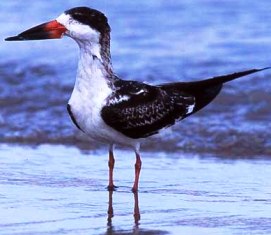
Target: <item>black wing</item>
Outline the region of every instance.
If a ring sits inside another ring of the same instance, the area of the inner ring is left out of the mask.
[[[106,106],[101,111],[102,117],[107,124],[123,134],[132,138],[143,138],[157,133],[160,129],[174,124],[176,120],[180,120],[198,111],[210,103],[219,93],[223,85],[223,83],[267,69],[271,69],[269,67],[261,69],[254,69],[216,77],[204,80],[192,82],[181,82],[164,84],[156,86],[151,86],[146,84],[133,81],[129,81],[117,80],[115,84],[117,90],[108,98]]]
[[[187,93],[174,90],[175,89],[163,89],[162,87],[152,86],[146,84],[133,81],[120,81],[115,84],[117,90],[109,97],[108,97],[106,106],[102,109],[101,114],[103,119],[107,125],[129,137],[134,138],[143,138],[157,133],[160,129],[174,124],[175,122],[187,116],[193,110],[195,98]]]
[[[195,99],[195,106],[192,112],[185,116],[185,117],[194,113],[198,111],[207,105],[218,95],[222,88],[224,83],[258,72],[265,70],[270,69],[270,67],[259,69],[253,69],[234,73],[215,77],[203,80],[191,82],[180,82],[164,84],[160,85],[161,87],[169,92],[176,92],[174,93],[183,92],[192,95]]]

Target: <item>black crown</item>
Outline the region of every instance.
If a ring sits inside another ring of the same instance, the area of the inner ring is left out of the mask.
[[[68,14],[74,19],[83,24],[88,25],[92,28],[96,30],[102,34],[107,32],[110,31],[110,27],[108,23],[107,17],[101,12],[97,10],[91,8],[85,7],[75,7],[64,12],[67,14]]]

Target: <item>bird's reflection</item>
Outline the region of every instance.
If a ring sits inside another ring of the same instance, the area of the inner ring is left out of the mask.
[[[139,203],[138,196],[138,192],[134,192],[133,195],[134,193],[134,222],[137,227],[139,225],[140,217]]]
[[[134,209],[133,213],[134,219],[134,225],[131,229],[123,229],[118,226],[113,226],[113,219],[114,215],[113,204],[113,195],[114,191],[109,191],[108,209],[107,226],[106,232],[103,234],[108,235],[121,235],[134,234],[163,235],[168,234],[168,232],[167,231],[148,229],[140,229],[139,227],[140,215],[139,204],[139,200],[138,193],[133,193],[134,199]]]
[[[108,215],[107,222],[108,230],[111,231],[113,230],[112,219],[114,217],[113,200],[113,192],[115,191],[109,191],[108,208],[108,212],[107,210]],[[134,194],[134,222],[135,226],[134,229],[138,228],[139,223],[140,219],[139,201],[138,197],[138,193],[136,192],[132,193]]]
[[[109,191],[109,198],[108,205],[108,209],[107,214],[108,212],[107,225],[110,227],[112,227],[112,219],[114,215],[113,206],[113,191]]]

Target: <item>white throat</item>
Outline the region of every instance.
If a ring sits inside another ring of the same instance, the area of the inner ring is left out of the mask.
[[[77,75],[77,80],[82,79],[86,81],[98,80],[102,80],[106,79],[106,72],[104,67],[103,64],[100,52],[100,45],[98,44],[94,44],[86,41],[84,42],[77,42],[79,46],[80,50],[78,66]]]
[[[80,45],[80,56],[78,66],[77,74],[75,84],[69,103],[77,121],[81,129],[90,136],[93,131],[96,125],[100,125],[101,120],[100,117],[100,113],[103,106],[105,105],[107,97],[112,93],[112,91],[109,86],[107,79],[106,71],[104,67],[99,58],[99,54],[93,53],[98,51],[90,45],[83,44],[85,45]]]
[[[96,100],[98,98],[105,99],[104,95],[108,96],[111,92],[107,78],[107,72],[103,64],[100,52],[100,48],[99,45],[86,42],[84,43],[79,43],[80,51],[79,60],[76,79],[74,90],[74,92],[83,92],[82,96],[86,96],[92,100]]]
[[[80,72],[80,66],[87,67],[93,67],[94,71],[97,72],[97,67],[104,71],[104,75],[108,74],[113,75],[112,68],[110,57],[110,32],[108,32],[107,38],[108,43],[105,44],[101,37],[102,37],[101,33],[87,25],[85,25],[73,19],[69,14],[63,13],[56,19],[58,22],[66,27],[67,31],[65,35],[75,40],[79,46],[80,50],[80,55],[79,70]],[[96,60],[100,62],[100,66],[96,66],[99,64]],[[105,38],[103,35],[103,39]]]

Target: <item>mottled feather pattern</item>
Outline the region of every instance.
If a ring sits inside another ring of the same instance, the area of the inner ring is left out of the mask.
[[[132,138],[143,138],[157,133],[160,129],[174,124],[176,120],[179,120],[185,117],[191,110],[191,108],[194,104],[194,97],[184,93],[168,91],[154,86],[132,81],[123,81],[120,83],[116,82],[115,85],[116,90],[109,98],[108,96],[107,104],[102,110],[102,117],[107,124],[124,134]]]

